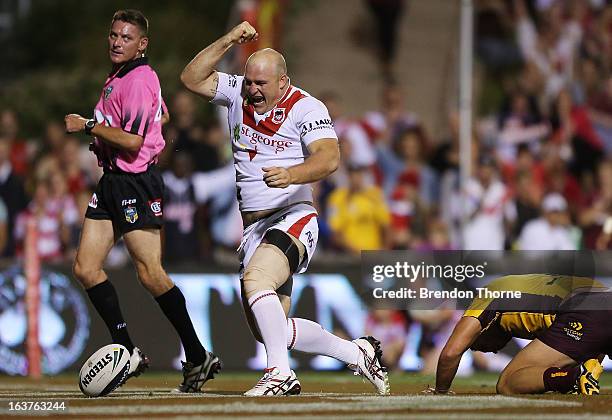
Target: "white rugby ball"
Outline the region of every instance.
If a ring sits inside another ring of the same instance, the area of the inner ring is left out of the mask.
[[[106,395],[119,386],[127,376],[130,366],[130,353],[123,345],[117,344],[111,344],[103,347],[98,350],[85,362],[80,371],[79,376],[79,387],[84,394],[90,397],[97,397]]]

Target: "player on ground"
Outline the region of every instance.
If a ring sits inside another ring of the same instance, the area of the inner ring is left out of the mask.
[[[141,12],[134,10],[121,10],[114,13],[108,38],[109,52],[112,68],[94,112],[94,118],[89,120],[76,114],[66,115],[65,120],[66,130],[71,133],[83,131],[94,138],[91,148],[105,171],[90,201],[85,217],[79,246],[73,269],[75,275],[87,291],[92,303],[106,324],[114,342],[125,346],[131,353],[129,376],[136,376],[149,366],[148,359],[132,342],[121,312],[116,291],[103,268],[104,261],[116,240],[122,235],[137,270],[139,280],[152,295],[179,335],[185,351],[187,361],[183,365],[184,382],[178,388],[178,392],[198,392],[204,383],[220,369],[220,361],[215,355],[205,350],[198,338],[186,309],[185,299],[180,289],[173,284],[161,265],[161,242],[163,181],[155,164],[165,144],[161,130],[162,122],[169,120],[162,97],[158,77],[149,65],[145,52],[148,45],[148,21]]]
[[[534,340],[515,356],[501,374],[497,384],[497,392],[503,394],[530,394],[551,391],[566,393],[599,394],[598,380],[603,370],[600,363],[603,355],[612,353],[612,332],[598,326],[612,313],[603,302],[612,297],[604,285],[589,278],[579,277],[533,274],[501,277],[487,286],[488,290],[505,291],[522,291],[521,299],[475,299],[459,321],[443,349],[438,362],[436,376],[436,387],[426,391],[438,394],[448,393],[463,353],[469,349],[485,352],[496,352],[501,349],[514,337]]]
[[[249,23],[243,22],[199,53],[184,69],[180,79],[188,89],[215,104],[227,107],[237,180],[237,192],[244,223],[243,239],[239,251],[241,263],[240,275],[243,304],[249,325],[255,337],[264,344],[267,355],[267,368],[262,379],[244,395],[253,396],[298,394],[302,388],[294,372],[290,369],[287,349],[330,356],[346,363],[351,369],[367,378],[381,395],[389,392],[387,373],[380,363],[380,345],[374,338],[366,337],[350,341],[332,335],[315,322],[297,318],[286,318],[290,307],[292,274],[304,272],[315,250],[318,235],[317,214],[312,205],[312,190],[308,184],[324,178],[336,170],[339,160],[337,137],[327,110],[321,102],[290,83],[284,57],[273,49],[258,50],[247,60],[244,76],[231,75],[215,71],[215,67],[224,54],[234,45],[255,40],[259,35]]]

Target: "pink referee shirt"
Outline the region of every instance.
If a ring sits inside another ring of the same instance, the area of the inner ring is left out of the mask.
[[[106,169],[135,173],[140,173],[146,171],[149,165],[156,162],[159,154],[163,149],[165,145],[161,130],[161,116],[168,111],[162,98],[160,85],[157,75],[148,64],[148,59],[144,57],[132,61],[123,66],[119,71],[109,76],[105,83],[99,100],[95,108],[94,114],[97,122],[112,127],[120,128],[127,132],[138,135],[144,138],[144,142],[139,150],[135,152],[127,152],[110,146],[95,137],[93,150],[98,159],[98,164]]]

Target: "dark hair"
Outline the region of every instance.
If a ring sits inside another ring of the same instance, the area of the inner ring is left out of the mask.
[[[124,22],[132,24],[136,26],[140,29],[142,36],[147,36],[148,32],[149,24],[147,19],[141,11],[133,9],[117,10],[113,16],[111,24],[118,20]]]

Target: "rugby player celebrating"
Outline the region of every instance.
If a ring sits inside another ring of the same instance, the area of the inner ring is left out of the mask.
[[[323,179],[336,170],[339,162],[338,141],[328,112],[323,103],[291,84],[283,55],[272,49],[259,50],[249,57],[242,77],[215,71],[215,67],[224,54],[234,45],[256,40],[259,33],[247,22],[243,22],[200,52],[184,69],[181,79],[186,88],[214,104],[228,107],[228,120],[236,172],[237,193],[244,226],[243,239],[239,249],[241,290],[244,310],[253,336],[264,344],[267,355],[267,367],[261,380],[244,395],[253,396],[299,394],[301,386],[295,374],[289,367],[288,349],[330,356],[342,361],[373,384],[379,394],[389,394],[387,371],[380,364],[380,344],[372,336],[349,341],[333,335],[314,322],[298,318],[287,318],[291,302],[292,274],[305,271],[314,253],[318,236],[317,213],[312,204],[312,190],[309,184]]]

